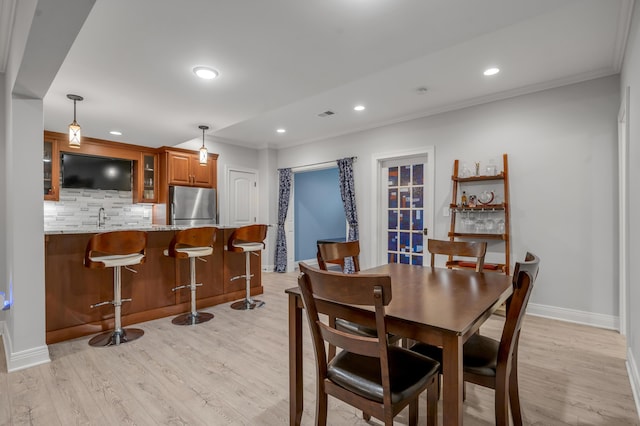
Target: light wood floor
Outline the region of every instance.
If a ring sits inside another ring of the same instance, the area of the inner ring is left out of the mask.
[[[296,285],[296,274],[263,274],[266,306],[256,311],[232,311],[227,304],[205,310],[215,314],[213,321],[193,327],[173,326],[169,318],[139,324],[146,334],[139,340],[119,347],[93,348],[87,345],[88,337],[50,345],[51,363],[8,374],[4,365],[4,349],[0,350],[0,425],[288,425],[287,299],[283,289]],[[615,332],[528,316],[524,323],[520,347],[520,386],[525,425],[640,425],[624,363],[624,340]],[[465,425],[493,425],[493,391],[467,384],[464,418]],[[308,332],[305,336],[305,406],[302,424],[311,425],[314,420],[314,360]],[[329,425],[367,425],[355,409],[330,399]],[[502,326],[501,317],[494,317],[483,326],[483,334],[498,337]],[[421,426],[425,424],[425,399],[423,395],[420,408]],[[396,424],[407,424],[406,412],[396,417]]]

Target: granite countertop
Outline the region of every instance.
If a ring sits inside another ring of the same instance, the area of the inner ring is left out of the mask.
[[[185,225],[161,225],[139,226],[134,225],[128,226],[110,226],[98,227],[94,225],[92,226],[80,226],[76,227],[54,228],[47,227],[43,230],[45,235],[78,234],[83,234],[107,232],[113,231],[138,230],[150,232],[163,231],[174,231],[187,229],[195,227],[208,226],[206,225],[195,226]],[[220,229],[235,228],[227,225],[210,225]]]

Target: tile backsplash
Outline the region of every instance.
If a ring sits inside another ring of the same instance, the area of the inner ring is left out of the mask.
[[[72,189],[66,188],[60,190],[59,201],[44,201],[44,224],[45,230],[60,230],[96,226],[98,219],[98,214],[101,207],[105,209],[107,227],[139,227],[152,226],[152,204],[133,204],[131,191],[100,190],[84,189]]]

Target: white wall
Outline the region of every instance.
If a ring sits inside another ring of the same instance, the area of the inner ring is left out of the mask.
[[[364,267],[372,266],[373,253],[369,248],[372,229],[369,199],[373,196],[372,154],[434,145],[436,162],[435,187],[435,238],[445,238],[450,220],[441,211],[450,203],[452,166],[454,159],[487,161],[491,157],[509,154],[512,215],[512,259],[522,259],[528,249],[541,257],[541,268],[531,302],[544,307],[562,308],[581,317],[596,314],[605,325],[612,326],[618,314],[617,271],[617,135],[616,120],[619,103],[619,79],[615,76],[536,93],[330,139],[278,151],[278,167],[290,167],[356,156],[355,171],[357,201]]]
[[[637,406],[640,412],[640,276],[635,272],[634,261],[640,258],[640,225],[637,220],[640,209],[640,199],[637,195],[640,191],[640,8],[637,3],[634,8],[632,26],[628,39],[621,79],[620,90],[625,91],[626,87],[630,87],[630,105],[628,117],[629,129],[629,155],[628,159],[629,179],[629,228],[629,257],[631,261],[630,268],[629,299],[628,303],[629,327],[627,331],[627,342],[628,348],[627,357],[632,386]]]

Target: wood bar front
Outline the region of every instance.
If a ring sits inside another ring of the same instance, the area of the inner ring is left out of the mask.
[[[113,268],[99,269],[89,269],[82,266],[86,246],[93,233],[78,234],[45,234],[46,335],[46,343],[50,344],[114,328],[114,307],[110,304],[94,308],[89,305],[113,300]],[[125,326],[154,319],[173,316],[190,311],[190,289],[183,289],[172,292],[172,288],[189,282],[189,259],[176,259],[164,256],[163,252],[168,246],[176,231],[149,231],[146,260],[143,264],[133,266],[137,274],[122,268],[122,297],[133,299],[122,304],[122,322]],[[230,281],[232,277],[245,274],[245,257],[243,253],[228,252],[224,248],[233,228],[218,229],[213,255],[205,257],[207,262],[196,261],[196,282],[204,284],[196,290],[198,309],[245,298],[245,279]],[[251,271],[254,275],[251,281],[251,295],[264,293],[261,283],[261,256],[251,256]]]

